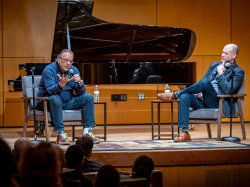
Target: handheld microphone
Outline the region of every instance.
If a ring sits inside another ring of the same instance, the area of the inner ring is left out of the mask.
[[[228,62],[224,64],[225,69],[226,68],[229,68],[232,64]]]
[[[31,73],[34,72],[34,71],[36,67],[34,66],[32,67],[31,67],[30,71]]]
[[[73,69],[70,69],[69,72],[71,76],[74,76],[74,72]]]

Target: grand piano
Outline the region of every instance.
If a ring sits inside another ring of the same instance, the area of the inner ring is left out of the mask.
[[[169,76],[177,66],[178,74],[187,73],[187,68],[189,72],[194,69],[193,64],[184,63],[180,62],[190,57],[194,49],[196,41],[196,34],[191,30],[178,27],[163,27],[147,25],[141,25],[117,23],[110,22],[99,19],[93,16],[92,12],[94,4],[94,0],[59,0],[58,5],[52,52],[52,60],[55,59],[59,51],[64,48],[69,48],[74,52],[75,56],[74,60],[81,66],[85,66],[84,79],[86,84],[96,83],[100,84],[111,83],[126,83],[133,74],[133,70],[138,67],[140,62],[149,62],[154,64],[155,68],[162,72],[156,72],[163,77],[163,82],[166,81],[170,82],[176,80],[174,77]],[[95,69],[95,80],[89,80],[91,76],[89,71],[93,66],[93,62]],[[189,75],[185,75],[184,81],[193,82],[193,76]],[[104,77],[108,70],[108,75]],[[167,77],[163,76],[167,73]],[[114,78],[110,79],[111,75]]]

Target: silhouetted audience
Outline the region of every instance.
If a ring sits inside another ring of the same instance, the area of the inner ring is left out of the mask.
[[[1,138],[0,139],[0,186],[3,187],[16,187],[18,186],[14,178],[15,166],[14,161],[11,150],[7,143]]]
[[[119,187],[120,185],[120,175],[116,168],[111,165],[103,165],[99,170],[96,177],[95,184],[94,186],[97,187]]]
[[[50,143],[42,142],[37,145],[33,147],[28,148],[25,152],[25,153],[21,155],[21,157],[18,169],[19,169],[20,178],[21,180],[19,181],[21,186],[24,187],[35,187],[33,186],[40,187],[63,187],[63,186],[60,175],[61,173],[61,166],[60,161],[59,161],[57,152],[53,146]]]
[[[17,172],[17,167],[20,160],[21,156],[28,148],[32,147],[32,145],[31,140],[30,140],[27,138],[20,138],[16,140],[14,144],[14,149],[13,147],[12,153],[14,158],[16,169],[16,174]]]
[[[145,155],[141,155],[136,159],[132,168],[132,177],[135,178],[146,178],[149,186],[151,182],[151,180],[152,172],[154,168],[154,161],[149,157]]]
[[[81,181],[82,186],[87,187],[91,187],[93,186],[90,180],[86,177],[83,174],[80,170],[80,168],[82,165],[84,161],[84,154],[85,154],[84,150],[82,146],[78,144],[76,144],[68,147],[65,154],[66,166],[66,168],[73,169],[72,171],[67,171],[62,173],[62,178],[64,179],[68,179]]]
[[[98,171],[103,165],[104,164],[91,160],[90,161],[90,156],[91,157],[94,144],[92,137],[86,134],[81,138],[76,141],[76,144],[80,144],[83,148],[85,152],[84,158],[84,162],[80,168],[81,172],[91,172]]]

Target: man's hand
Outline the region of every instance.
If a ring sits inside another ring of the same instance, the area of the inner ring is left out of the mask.
[[[226,69],[224,66],[224,62],[225,63],[224,61],[222,64],[217,66],[217,70],[218,74],[219,75],[223,74]]]
[[[203,100],[203,94],[202,93],[198,93],[197,95],[196,93],[197,98],[201,100]]]
[[[74,74],[73,79],[76,83],[82,82],[81,81],[81,79],[79,75],[78,74]]]
[[[59,74],[57,74],[57,75],[59,79],[59,84],[63,89],[65,87],[67,83],[73,79],[73,77],[71,78],[68,76],[64,74],[62,76]]]

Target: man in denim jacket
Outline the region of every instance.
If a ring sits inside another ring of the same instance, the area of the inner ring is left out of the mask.
[[[70,144],[66,131],[64,129],[64,125],[63,121],[62,110],[66,109],[71,110],[81,109],[84,117],[84,127],[83,134],[89,134],[95,141],[99,141],[97,137],[92,134],[92,128],[96,126],[94,114],[94,100],[92,94],[85,93],[86,89],[85,85],[81,79],[80,74],[77,68],[72,65],[73,61],[74,55],[72,51],[67,49],[63,49],[58,55],[55,61],[46,66],[42,74],[42,77],[39,86],[39,91],[38,96],[48,96],[48,103],[52,122],[54,126],[54,130],[53,134],[57,134],[57,144]]]

